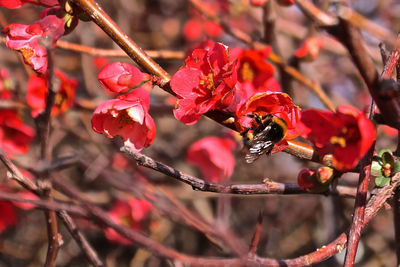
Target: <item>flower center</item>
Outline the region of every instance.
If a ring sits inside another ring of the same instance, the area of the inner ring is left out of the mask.
[[[59,106],[61,106],[64,100],[64,96],[62,94],[58,93],[55,95],[55,100],[54,105]]]
[[[130,217],[128,216],[124,216],[120,218],[120,223],[125,226],[130,227],[132,225],[132,221]]]
[[[331,144],[336,144],[342,147],[343,149],[349,143],[353,143],[357,142],[360,138],[360,134],[357,128],[358,127],[353,127],[347,128],[349,127],[344,127],[341,132],[338,136],[332,136],[330,139]]]
[[[240,72],[242,80],[245,81],[253,81],[255,75],[253,69],[251,67],[249,62],[244,62],[242,65]]]
[[[214,75],[211,73],[210,73],[206,76],[204,76],[204,78],[200,80],[200,84],[202,85],[206,85],[206,87],[208,90],[212,90],[215,89],[214,79]]]
[[[124,125],[129,124],[133,122],[132,118],[129,114],[127,110],[126,109],[124,110],[120,110],[122,111],[118,112],[117,116],[116,116],[120,123],[120,125]]]

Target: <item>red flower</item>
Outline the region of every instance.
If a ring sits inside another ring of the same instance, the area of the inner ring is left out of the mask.
[[[18,8],[27,3],[29,3],[42,6],[46,6],[48,7],[58,5],[58,0],[0,0],[0,6],[11,9],[14,9]]]
[[[280,92],[280,87],[278,81],[273,77],[274,71],[273,66],[266,61],[266,59],[270,53],[271,49],[270,47],[266,47],[266,48],[262,50],[243,49],[239,48],[234,50],[237,55],[238,61],[238,81],[241,85],[238,91],[240,98],[240,102],[246,101],[252,96],[256,93],[261,92]]]
[[[4,201],[0,200],[0,233],[2,232],[9,227],[15,225],[17,222],[17,215],[11,203]]]
[[[49,15],[41,19],[33,25],[14,24],[10,24],[3,29],[3,33],[6,34],[6,44],[8,48],[16,50],[21,53],[24,59],[25,63],[29,64],[34,70],[41,73],[45,73],[47,69],[47,53],[45,48],[38,42],[41,37],[50,37],[53,43],[53,44],[64,34],[64,21],[53,15]]]
[[[216,137],[208,137],[197,141],[191,145],[188,150],[186,158],[188,162],[198,167],[202,173],[203,177],[207,180],[211,182],[220,182],[229,179],[233,172],[235,161],[233,156],[232,151],[235,147],[235,142],[231,139],[224,139]]]
[[[75,90],[77,86],[77,83],[75,79],[68,79],[64,73],[56,69],[54,73],[59,81],[59,89],[55,88],[56,90],[55,102],[52,109],[52,115],[55,116],[66,111],[73,106],[74,102]],[[47,88],[47,79],[44,77],[40,77],[36,75],[32,75],[29,80],[27,86],[27,91],[26,100],[28,105],[33,109],[32,116],[35,117],[41,112],[45,109],[46,102]]]
[[[22,154],[27,152],[30,144],[33,140],[35,136],[35,131],[29,126],[24,124],[17,114],[15,110],[0,110],[0,145],[5,151],[16,154]]]
[[[283,149],[287,144],[286,140],[291,140],[295,138],[300,134],[298,131],[297,126],[300,119],[300,108],[294,104],[289,96],[284,93],[275,93],[267,92],[265,93],[258,93],[251,97],[247,102],[237,106],[235,114],[236,126],[239,132],[241,132],[252,127],[254,123],[254,119],[248,116],[251,115],[258,115],[259,117],[263,117],[268,114],[274,115],[282,119],[286,122],[287,126],[286,134],[282,142],[277,145],[278,150],[274,148],[273,152],[277,152]]]
[[[128,201],[119,201],[115,202],[109,213],[110,218],[116,223],[121,224],[134,230],[139,230],[143,228],[144,221],[147,219],[152,208],[151,204],[145,200],[139,200],[131,197]],[[108,240],[112,242],[121,244],[128,245],[132,244],[132,242],[119,234],[111,228],[107,228],[105,231],[105,235]]]
[[[333,154],[333,165],[337,170],[344,171],[350,170],[354,168],[370,147],[375,139],[376,132],[373,124],[366,116],[354,107],[346,105],[340,105],[335,113],[310,109],[303,111],[301,121],[304,127],[303,136],[312,142],[321,157],[327,154]]]
[[[255,6],[262,6],[266,3],[267,3],[268,0],[251,0],[251,4]]]
[[[145,79],[150,79],[149,75],[143,73],[137,68],[127,63],[119,62],[115,62],[107,65],[101,70],[97,77],[103,87],[113,92],[122,93],[127,91],[132,88],[139,86],[143,81]]]
[[[305,61],[314,61],[318,57],[320,49],[323,48],[323,44],[322,40],[318,37],[313,37],[311,38],[307,38],[295,52],[296,57]]]
[[[184,36],[186,40],[193,42],[198,40],[202,38],[206,35],[206,37],[217,37],[222,34],[223,31],[221,27],[217,24],[211,21],[205,21],[201,19],[194,18],[189,20],[188,20],[184,26],[183,31]]]
[[[112,138],[119,135],[125,141],[125,145],[129,146],[133,149],[140,150],[151,145],[155,137],[156,129],[153,119],[148,112],[150,100],[149,94],[144,88],[138,88],[127,94],[119,96],[117,99],[108,100],[102,103],[94,112],[92,119],[92,127],[96,132],[104,134],[108,137]]]
[[[215,43],[213,47],[209,49],[195,49],[189,57],[185,59],[185,64],[172,78],[170,84],[172,89],[178,96],[177,107],[174,111],[175,117],[180,121],[186,124],[194,124],[199,120],[201,115],[213,109],[223,109],[227,108],[233,103],[235,94],[235,87],[237,80],[235,68],[236,68],[236,62],[233,64],[229,57],[229,51],[225,46],[219,43]]]

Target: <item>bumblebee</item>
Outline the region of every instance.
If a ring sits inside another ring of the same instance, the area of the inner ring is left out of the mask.
[[[257,115],[247,115],[253,118],[255,122],[255,127],[252,127],[242,132],[241,134],[243,138],[243,143],[247,151],[245,158],[247,163],[251,163],[258,159],[261,155],[265,154],[270,155],[274,147],[274,145],[282,141],[286,134],[287,128],[287,123],[282,119],[271,114],[268,114],[264,116],[260,116],[256,114]]]

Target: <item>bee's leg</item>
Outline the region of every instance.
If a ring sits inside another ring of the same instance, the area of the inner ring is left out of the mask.
[[[262,120],[260,116],[257,114],[246,114],[246,116],[251,118],[255,120],[259,126],[260,125],[262,124]]]
[[[241,136],[244,136],[249,132],[250,128],[249,128],[245,130],[240,133]]]

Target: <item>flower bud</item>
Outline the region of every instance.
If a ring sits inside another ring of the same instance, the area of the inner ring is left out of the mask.
[[[132,88],[136,87],[140,85],[144,79],[148,78],[148,75],[143,73],[137,68],[127,63],[121,62],[115,62],[107,65],[101,70],[97,77],[103,87],[113,92],[122,93],[127,91]]]
[[[316,178],[317,176],[317,180],[322,184],[324,184],[330,181],[333,177],[334,172],[332,168],[325,166],[318,168]]]

